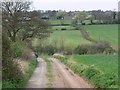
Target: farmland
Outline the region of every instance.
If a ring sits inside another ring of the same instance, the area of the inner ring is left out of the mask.
[[[98,40],[101,39],[99,40],[104,40],[109,41],[112,45],[117,46],[118,44],[118,25],[94,25],[90,26],[91,25],[85,27],[88,32],[89,32],[92,37]]]
[[[97,68],[101,70],[102,72],[107,73],[113,73],[118,74],[118,56],[116,55],[83,55],[79,56],[80,55],[76,56],[73,57],[76,62],[79,63],[85,64],[88,65],[92,65]]]
[[[49,39],[51,40],[48,40],[52,42],[52,40],[56,39],[61,40],[61,39],[65,42],[65,46],[69,46],[73,47],[79,45],[77,44],[82,44],[90,42],[88,41],[83,38],[82,37],[80,33],[80,31],[75,31],[71,30],[73,31],[54,31]]]
[[[61,20],[49,20],[49,23],[54,24],[61,24]],[[66,24],[71,24],[71,20],[70,19],[66,20],[67,19],[63,20],[63,23]]]
[[[118,75],[118,57],[117,53],[114,55],[97,54],[93,55],[71,55],[65,56],[69,59],[64,59],[56,57],[57,58],[62,62],[68,66],[70,68],[76,73],[83,76],[84,77],[88,79],[89,79],[90,82],[97,87],[117,87],[117,82],[116,78],[118,78],[117,73]],[[50,37],[48,39],[50,44],[54,43],[54,41],[55,39],[59,41],[59,43],[62,39],[66,47],[69,47],[73,49],[78,45],[85,44],[90,44],[91,42],[83,38],[79,30],[75,30],[74,27],[70,26],[53,26],[52,29],[54,30]],[[118,48],[118,26],[117,24],[115,25],[112,24],[108,25],[85,25],[84,27],[86,31],[90,34],[90,36],[96,40],[104,40],[109,42],[113,47],[113,48],[117,50]],[[92,70],[94,71],[94,69],[100,71],[100,73],[92,76],[90,75],[94,73],[95,72],[90,72],[88,71],[93,69],[90,68],[95,68]],[[62,30],[62,28],[66,28],[66,30]],[[113,83],[114,81],[114,85]],[[111,78],[113,79],[110,79]]]
[[[96,40],[104,40],[110,42],[115,49],[117,49],[118,45],[118,25],[88,25],[84,26],[86,30],[90,33],[90,36]],[[61,40],[59,39],[64,39],[64,41],[67,45],[74,46],[78,45],[79,44],[90,43],[90,42],[84,39],[81,35],[80,31],[76,30],[69,30],[74,27],[66,26],[53,26],[53,30],[55,30],[52,34],[51,35],[49,39],[50,42],[52,42],[52,40],[56,39]],[[62,29],[63,27],[67,29],[68,30],[61,31],[61,27]],[[58,29],[56,30],[54,29]]]
[[[55,4],[54,2],[50,3],[42,2],[42,6],[39,2],[35,5],[34,1],[16,2],[6,2],[2,2],[2,24],[1,22],[3,28],[1,36],[2,39],[0,51],[2,48],[2,80],[0,83],[0,88],[7,90],[7,88],[16,88],[14,89],[21,88],[52,88],[50,89],[59,88],[99,88],[97,89],[105,88],[105,90],[108,88],[118,88],[118,55],[119,50],[118,45],[119,47],[118,38],[118,24],[120,24],[118,17],[119,12],[115,9],[107,10],[101,10],[96,8],[92,10],[82,10],[81,3],[79,3],[78,7],[71,9],[73,5],[69,3],[59,2]],[[34,6],[39,6],[48,7],[42,10],[42,7],[35,8]],[[48,4],[51,4],[50,8]],[[59,8],[59,5],[63,7]],[[56,10],[50,10],[54,8]],[[64,3],[66,8],[64,8]],[[92,3],[89,4],[92,5]]]

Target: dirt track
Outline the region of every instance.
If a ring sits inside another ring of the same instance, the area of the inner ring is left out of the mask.
[[[53,82],[50,82],[50,83],[52,83],[52,86],[50,87],[55,88],[92,88],[92,86],[82,78],[75,74],[63,64],[58,60],[54,58],[49,58],[50,61],[51,59],[52,70],[53,80],[52,80]],[[47,83],[49,83],[47,79],[47,75],[46,74],[47,70],[46,69],[46,65],[45,61],[41,58],[38,58],[38,64],[37,68],[36,68],[34,73],[30,79],[28,83],[27,89],[28,88],[48,88]]]
[[[47,70],[46,69],[46,65],[45,61],[41,58],[37,58],[38,64],[33,74],[28,83],[27,88],[46,88],[47,86],[46,87],[47,83],[47,79],[46,74]]]
[[[62,63],[58,60],[54,58],[49,58],[52,62],[53,70],[53,74],[54,72],[53,76],[55,77],[53,81],[54,81],[53,84],[53,88],[91,88],[93,87],[84,80],[82,80],[84,79],[75,74]]]

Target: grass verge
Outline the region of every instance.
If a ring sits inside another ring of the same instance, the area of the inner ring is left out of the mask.
[[[96,66],[90,65],[92,66],[80,63],[78,65],[78,62],[73,61],[75,60],[70,60],[69,58],[59,57],[61,56],[56,56],[54,57],[60,60],[60,61],[67,65],[70,69],[74,71],[74,73],[78,74],[79,75],[84,77],[92,83],[90,84],[92,84],[97,88],[118,88],[118,78],[117,74],[113,73],[106,73],[102,71],[98,68],[94,67]]]
[[[44,59],[47,64],[47,72],[48,84],[48,88],[52,88],[52,83],[53,79],[52,68],[51,61],[47,59],[49,58],[46,56],[44,56]]]

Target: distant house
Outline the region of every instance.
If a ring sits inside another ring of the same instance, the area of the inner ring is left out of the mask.
[[[73,16],[64,16],[65,19],[72,19]]]
[[[45,13],[43,13],[41,17],[41,19],[50,19],[50,18],[49,14]]]
[[[68,11],[68,15],[73,17],[74,15],[75,17],[75,12],[74,11],[70,11],[69,13]]]
[[[49,16],[42,16],[41,19],[49,19]]]

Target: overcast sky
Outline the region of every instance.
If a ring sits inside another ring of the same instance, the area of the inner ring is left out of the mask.
[[[85,11],[92,10],[96,10],[100,9],[105,11],[106,10],[114,10],[114,9],[118,10],[118,1],[120,0],[30,0],[33,2],[32,7],[33,9],[40,10],[64,10],[68,11],[81,10],[87,10]]]

